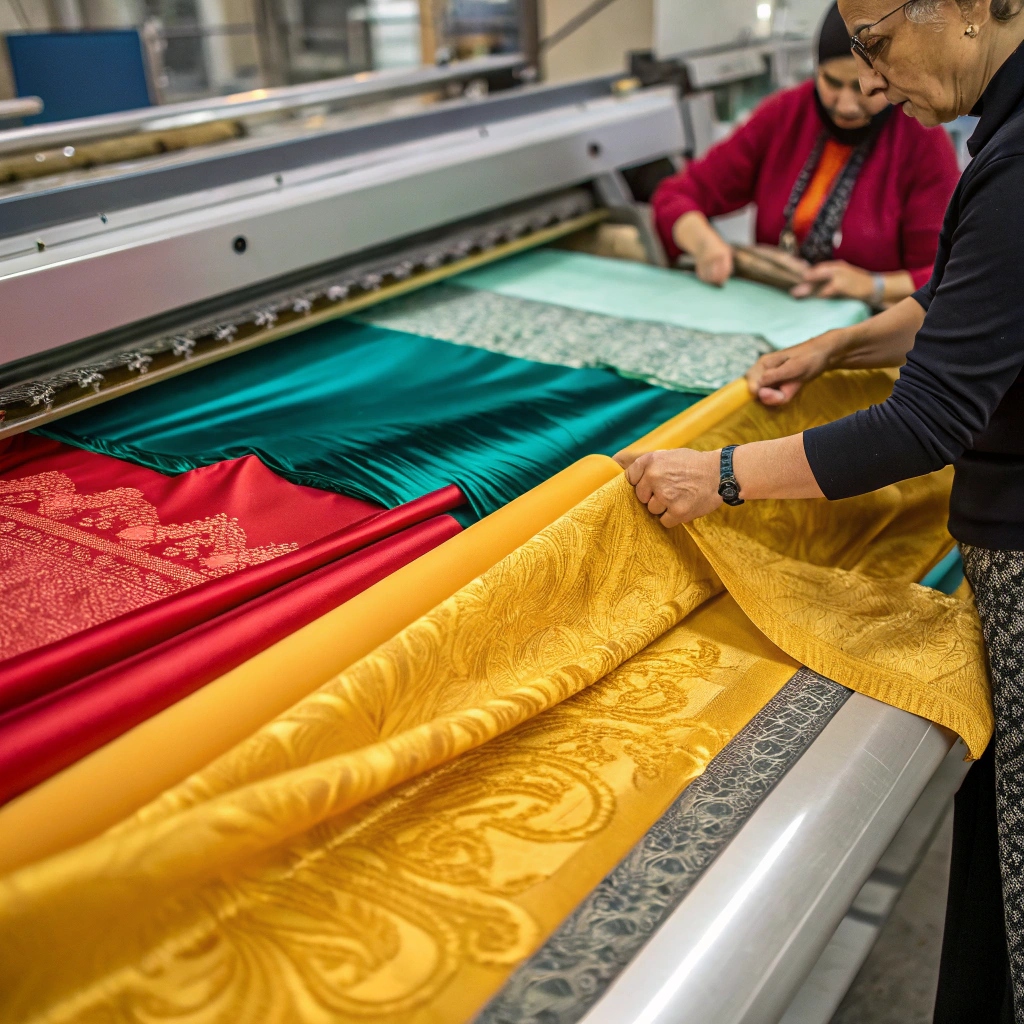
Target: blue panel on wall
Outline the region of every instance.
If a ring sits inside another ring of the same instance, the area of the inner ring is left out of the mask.
[[[25,123],[48,122],[151,106],[142,45],[139,33],[133,29],[95,32],[13,33],[6,37],[18,96],[40,96],[44,102],[44,113],[25,119]]]

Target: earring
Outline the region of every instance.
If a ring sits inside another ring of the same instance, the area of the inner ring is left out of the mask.
[[[976,37],[978,33],[978,29],[976,25],[972,24],[965,29],[964,34],[968,37],[972,39]]]

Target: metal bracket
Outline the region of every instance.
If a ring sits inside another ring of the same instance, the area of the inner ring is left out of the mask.
[[[667,255],[655,228],[650,207],[644,204],[639,204],[634,200],[623,175],[617,169],[598,175],[594,180],[594,187],[600,202],[608,208],[612,215],[612,220],[634,226],[638,231],[648,262],[654,266],[669,267]]]

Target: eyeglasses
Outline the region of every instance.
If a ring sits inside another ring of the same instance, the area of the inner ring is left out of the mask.
[[[862,27],[850,39],[851,51],[867,64],[869,68],[874,68],[873,60],[867,48],[861,38],[861,33],[874,28],[889,18],[904,10],[917,0],[906,0],[901,5],[873,23]]]

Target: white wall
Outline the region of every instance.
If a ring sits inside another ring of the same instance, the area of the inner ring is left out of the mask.
[[[660,55],[669,56],[684,51],[731,43],[755,34],[758,26],[756,12],[759,0],[654,0],[654,29],[655,49]],[[812,35],[830,0],[773,0],[775,31],[805,35]]]

